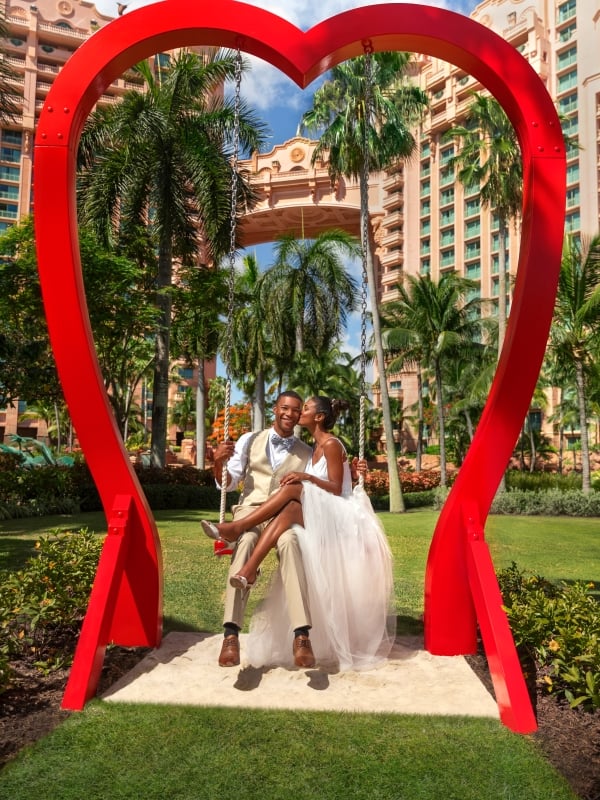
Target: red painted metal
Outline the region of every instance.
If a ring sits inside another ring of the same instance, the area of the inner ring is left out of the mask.
[[[449,655],[474,651],[476,640],[476,608],[473,598],[481,595],[490,609],[498,607],[497,585],[485,558],[476,554],[468,539],[464,508],[475,509],[473,516],[481,530],[530,401],[542,359],[551,319],[559,269],[565,204],[565,152],[559,121],[551,100],[536,73],[517,51],[490,30],[462,15],[437,8],[410,4],[371,5],[339,14],[304,32],[267,11],[233,0],[191,5],[187,0],[166,0],[126,14],[97,32],[77,50],[56,79],[40,116],[35,143],[36,223],[39,268],[50,334],[65,394],[82,445],[109,517],[117,496],[126,495],[131,501],[131,521],[123,535],[129,542],[122,569],[111,556],[102,557],[98,580],[105,561],[117,576],[120,589],[111,617],[109,640],[129,644],[155,644],[160,640],[161,592],[160,548],[155,525],[112,419],[94,352],[81,277],[75,209],[75,156],[83,122],[106,87],[134,63],[158,52],[182,46],[204,45],[238,47],[273,64],[303,88],[336,63],[370,50],[412,50],[451,62],[479,80],[500,102],[517,130],[524,161],[523,233],[513,305],[502,355],[484,414],[466,459],[437,524],[427,564],[425,606],[425,643],[430,652]],[[513,715],[507,723],[516,731],[531,730],[531,708],[522,709],[509,697]],[[495,661],[517,682],[523,677],[511,662],[510,645],[503,643]],[[92,689],[92,677],[85,688],[79,687],[73,707],[81,707]],[[98,634],[98,653],[104,635]]]

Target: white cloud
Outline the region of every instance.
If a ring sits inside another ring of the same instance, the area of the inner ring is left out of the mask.
[[[271,65],[253,57],[249,57],[253,69],[243,78],[243,94],[248,103],[259,112],[268,111],[275,108],[289,110],[299,117],[303,110],[303,94],[292,81]],[[259,7],[285,19],[302,29],[307,29],[321,21],[344,11],[361,6],[385,3],[390,0],[323,0],[317,3],[304,0],[250,0],[249,4]],[[428,5],[464,10],[475,5],[474,0],[429,0]],[[96,6],[103,14],[117,15],[117,0],[96,0]],[[157,0],[132,0],[128,4],[127,13],[147,5]]]

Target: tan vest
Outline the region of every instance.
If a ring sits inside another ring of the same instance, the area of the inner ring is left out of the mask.
[[[287,456],[274,472],[269,460],[267,448],[270,429],[256,433],[250,443],[243,489],[238,505],[249,506],[247,505],[257,506],[264,502],[270,494],[278,488],[281,479],[287,472],[304,470],[311,453],[311,448],[302,442],[297,440]]]

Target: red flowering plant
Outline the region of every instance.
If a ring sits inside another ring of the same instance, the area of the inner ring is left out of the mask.
[[[402,491],[406,493],[421,492],[433,489],[440,485],[440,473],[436,471],[428,471],[419,472],[409,471],[401,471],[400,476]],[[387,471],[379,470],[369,470],[365,479],[365,489],[368,495],[374,497],[383,496],[389,494],[389,477]]]
[[[236,441],[242,434],[251,430],[251,408],[250,404],[238,404],[229,408],[229,438]],[[225,408],[218,415],[213,424],[212,432],[209,437],[209,443],[214,446],[224,440],[224,430]]]

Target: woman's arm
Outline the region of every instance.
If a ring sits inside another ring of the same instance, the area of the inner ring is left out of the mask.
[[[322,489],[337,495],[341,495],[343,482],[343,474],[345,459],[345,452],[341,443],[338,439],[332,437],[324,442],[323,447],[323,452],[326,458],[328,478],[326,479],[304,472],[291,472],[286,474],[281,480],[282,485],[307,481],[312,483]]]

